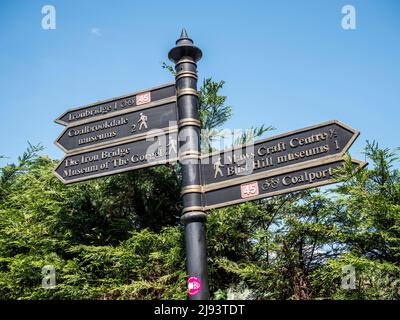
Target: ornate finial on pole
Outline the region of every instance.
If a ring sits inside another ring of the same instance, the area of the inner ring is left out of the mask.
[[[179,160],[182,170],[182,178],[181,191],[183,206],[181,221],[185,226],[185,240],[187,263],[188,283],[187,281],[189,300],[204,300],[209,298],[205,229],[206,215],[203,209],[202,192],[200,174],[200,123],[198,105],[197,78],[197,67],[196,63],[202,56],[202,51],[193,44],[193,40],[189,38],[185,29],[183,29],[180,37],[176,42],[176,46],[170,50],[168,57],[175,63],[176,77],[177,103],[179,119],[178,125],[179,129]]]
[[[194,44],[193,40],[189,38],[185,29],[182,29],[181,35],[180,37],[176,42],[176,46],[170,50],[169,55],[168,53],[168,58],[175,63],[179,61],[183,56],[188,56],[193,58],[195,62],[196,62],[201,59],[202,56],[202,52],[198,47],[194,46]]]
[[[180,40],[181,39],[188,39],[192,41],[193,44],[193,42],[188,36],[185,28],[183,28],[181,32]]]

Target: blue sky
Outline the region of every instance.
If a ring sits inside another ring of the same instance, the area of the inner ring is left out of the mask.
[[[334,1],[173,1],[105,1],[48,0],[42,1],[2,0],[0,4],[0,153],[10,158],[0,161],[0,165],[13,161],[27,148],[27,142],[43,144],[51,158],[61,158],[63,153],[52,143],[64,128],[52,121],[68,108],[81,105],[174,81],[171,75],[160,67],[183,27],[186,27],[190,36],[203,51],[203,58],[198,64],[201,79],[207,77],[226,81],[223,93],[228,96],[228,103],[234,107],[234,116],[225,126],[234,129],[268,124],[278,129],[267,135],[277,134],[333,119],[338,119],[361,131],[361,135],[351,150],[353,155],[363,160],[360,152],[366,139],[376,140],[383,146],[393,148],[400,146],[398,129],[400,124],[400,2],[394,0]],[[341,8],[349,3],[356,8],[356,30],[344,30],[341,26]],[[42,7],[48,3],[56,8],[56,30],[42,30]]]

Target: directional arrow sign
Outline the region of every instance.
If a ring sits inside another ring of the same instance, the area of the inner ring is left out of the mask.
[[[338,121],[335,120],[258,141],[253,144],[243,145],[237,148],[216,153],[202,157],[202,185],[208,187],[225,187],[230,184],[236,184],[257,179],[262,176],[267,172],[281,168],[289,168],[298,164],[312,161],[335,155],[343,155],[350,147],[359,134],[359,132]]]
[[[137,169],[173,162],[177,160],[177,132],[166,131],[162,132],[158,129],[158,135],[152,134],[150,138],[136,141],[123,142],[99,149],[95,150],[87,151],[64,157],[56,169],[54,173],[64,184],[68,184],[98,177],[105,176]]]
[[[69,125],[74,123],[92,121],[97,118],[106,115],[110,116],[120,111],[132,110],[141,105],[156,105],[163,103],[169,99],[175,99],[176,95],[175,87],[175,83],[165,85],[118,97],[94,103],[77,108],[68,110],[55,120],[55,122],[64,125]]]
[[[96,117],[97,120],[75,125],[67,126],[55,142],[65,153],[78,152],[96,149],[102,146],[112,144],[123,141],[139,140],[148,135],[151,130],[168,128],[172,129],[176,128],[177,122],[177,111],[176,102],[174,101],[161,105],[151,105],[138,107],[111,113],[101,117]]]
[[[273,196],[292,192],[316,187],[326,185],[335,182],[334,178],[335,170],[344,165],[343,156],[338,157],[330,157],[322,159],[319,163],[310,164],[310,162],[297,165],[290,168],[283,168],[265,173],[264,177],[245,182],[240,184],[230,185],[226,187],[212,189],[216,186],[210,188],[204,187],[203,200],[204,210],[208,210],[249,201]],[[354,167],[364,167],[366,163],[356,160],[352,160]]]

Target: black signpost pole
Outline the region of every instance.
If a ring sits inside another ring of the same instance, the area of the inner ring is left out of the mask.
[[[65,184],[69,184],[137,169],[179,161],[182,169],[182,182],[181,191],[183,206],[181,221],[185,228],[185,238],[188,279],[187,283],[189,300],[209,300],[205,226],[207,218],[205,211],[230,205],[307,189],[333,183],[334,170],[345,163],[344,155],[358,136],[359,132],[336,120],[309,127],[255,142],[254,152],[248,153],[246,145],[208,155],[201,160],[199,104],[197,86],[197,63],[203,55],[183,29],[180,37],[167,56],[175,63],[176,76],[175,83],[157,87],[68,110],[55,121],[66,127],[55,143],[67,153],[53,173]],[[352,159],[353,168],[362,168],[367,163]],[[162,139],[157,142],[158,149],[154,152],[154,140],[161,135]],[[157,133],[149,137],[151,129],[158,129]],[[242,159],[252,159],[243,163]],[[162,146],[162,141],[169,143]]]
[[[188,36],[185,30],[182,30],[181,36],[176,42],[176,46],[170,50],[168,58],[175,63],[176,77],[177,101],[179,119],[178,124],[179,131],[178,135],[179,143],[179,159],[182,169],[182,186],[183,214],[180,221],[185,225],[185,236],[187,263],[189,299],[194,300],[204,300],[209,298],[205,229],[206,215],[203,210],[202,201],[200,174],[200,124],[198,108],[197,75],[197,67],[196,62],[201,59],[202,53],[200,49],[193,45],[193,41]]]

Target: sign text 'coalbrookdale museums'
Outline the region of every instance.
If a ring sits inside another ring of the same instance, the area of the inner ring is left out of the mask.
[[[173,101],[162,105],[147,107],[140,107],[124,114],[119,114],[108,118],[73,126],[67,126],[56,141],[57,145],[66,152],[85,150],[92,148],[97,148],[100,146],[125,140],[139,139],[149,135],[153,130],[176,127],[177,117],[177,113],[176,102]]]
[[[141,168],[177,161],[178,148],[177,143],[177,111],[175,89],[174,85],[169,84],[141,92],[100,102],[68,111],[56,120],[56,122],[68,125],[54,143],[67,153],[55,170],[55,174],[62,182],[67,184]]]

